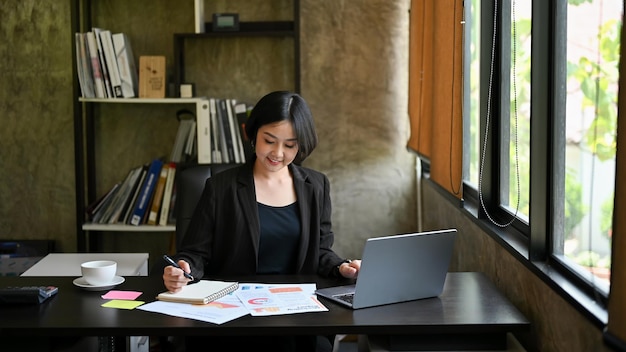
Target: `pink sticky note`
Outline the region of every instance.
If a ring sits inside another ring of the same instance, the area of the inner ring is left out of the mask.
[[[104,299],[108,299],[129,300],[134,300],[142,294],[142,292],[133,291],[129,291],[111,290],[101,297]]]

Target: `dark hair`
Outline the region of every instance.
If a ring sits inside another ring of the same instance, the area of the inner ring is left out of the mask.
[[[247,136],[250,138],[253,146],[255,145],[257,133],[262,126],[282,121],[288,121],[292,123],[296,135],[299,152],[294,161],[298,165],[307,158],[317,146],[318,140],[311,111],[310,110],[305,100],[298,94],[286,91],[276,91],[266,95],[259,100],[251,112],[245,127]]]

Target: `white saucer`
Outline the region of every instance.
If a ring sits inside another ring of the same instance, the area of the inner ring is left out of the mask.
[[[119,276],[115,276],[113,280],[109,284],[95,286],[88,283],[86,281],[83,277],[76,278],[73,282],[74,285],[89,291],[98,291],[107,290],[112,288],[124,282],[125,281],[124,277]]]

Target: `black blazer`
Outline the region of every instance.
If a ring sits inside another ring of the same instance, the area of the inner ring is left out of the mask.
[[[252,168],[254,160],[245,164],[216,174],[207,180],[202,194],[176,257],[190,263],[192,275],[197,278],[214,275],[248,275],[256,273],[260,230],[259,219]],[[301,237],[294,274],[319,274],[325,276],[336,274],[335,268],[344,260],[331,249],[335,238],[331,227],[331,214],[330,187],[328,179],[323,173],[292,164],[289,167],[293,177],[301,221]]]

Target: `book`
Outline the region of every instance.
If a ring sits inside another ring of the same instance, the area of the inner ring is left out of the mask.
[[[142,218],[139,221],[139,225],[142,225],[147,224],[148,216],[150,212],[150,210],[152,206],[153,201],[156,188],[156,184],[158,183],[159,176],[157,175],[155,186],[150,193],[149,199],[146,206],[146,210],[143,214]]]
[[[180,119],[176,137],[172,150],[170,154],[170,161],[178,163],[184,161],[183,159],[188,137],[189,139],[190,129],[195,128],[195,122],[191,119]]]
[[[130,219],[133,212],[139,195],[143,187],[148,169],[150,165],[149,163],[142,166],[141,172],[136,183],[133,188],[132,195],[125,207],[124,214],[120,222],[126,224],[130,224]]]
[[[177,163],[169,163],[168,173],[166,181],[165,186],[158,224],[164,227],[168,222],[168,218],[170,210],[170,206],[174,189],[176,170]]]
[[[77,70],[79,82],[81,89],[81,96],[85,98],[95,98],[94,83],[90,60],[88,52],[85,33],[75,33],[76,56],[77,64]]]
[[[100,32],[104,29],[100,28],[94,27],[92,29],[94,34],[98,55],[100,61],[105,89],[105,98],[112,98],[113,96],[110,79],[109,77],[109,73],[104,56],[104,50],[102,45],[102,41],[100,37]]]
[[[142,171],[142,166],[133,168],[130,172],[129,175],[123,184],[120,192],[120,196],[115,205],[110,217],[109,216],[108,223],[110,224],[119,223],[124,217],[128,202],[132,198],[133,194],[135,188]]]
[[[103,54],[106,64],[107,69],[109,74],[109,78],[111,86],[112,98],[119,98],[123,97],[120,75],[116,55],[115,50],[113,46],[112,33],[108,30],[101,30],[99,34],[102,45],[103,50]]]
[[[216,102],[215,98],[210,98],[209,101],[210,123],[211,137],[211,162],[216,164],[222,162],[220,147],[219,136],[218,120],[216,108]]]
[[[110,205],[102,217],[99,222],[102,223],[109,223],[111,224],[116,223],[126,198],[128,197],[129,190],[132,186],[136,172],[140,169],[131,169],[128,173],[124,180],[121,183],[118,191],[117,191],[115,196],[112,200]]]
[[[130,224],[138,226],[143,223],[143,219],[147,212],[148,207],[162,167],[163,163],[160,159],[154,159],[151,164],[146,175],[146,178],[143,184],[130,220]]]
[[[238,123],[237,121],[237,117],[234,110],[236,103],[235,99],[227,99],[227,110],[229,118],[229,122],[232,136],[235,155],[235,161],[238,163],[245,163],[245,153],[244,151]]]
[[[91,31],[86,33],[87,45],[92,71],[94,83],[94,87],[96,98],[107,98],[106,92],[102,70],[102,68],[99,57],[97,44],[95,34]]]
[[[98,212],[100,212],[103,207],[109,202],[106,200],[113,196],[119,184],[115,184],[112,188],[94,202],[89,204],[85,211],[86,211],[89,220],[93,221],[94,218]]]
[[[236,117],[238,124],[243,147],[243,152],[245,156],[244,160],[252,155],[253,151],[250,138],[246,133],[246,125],[248,118],[250,110],[245,103],[237,103],[234,107]]]
[[[195,283],[184,286],[179,292],[174,293],[167,291],[157,295],[157,300],[172,302],[198,304],[207,304],[228,294],[236,290],[239,286],[238,282],[211,280],[201,280]]]
[[[227,163],[234,162],[234,156],[232,142],[230,133],[229,129],[228,118],[224,99],[216,99],[216,107],[218,126],[218,132],[219,136],[221,153],[222,157],[222,162]]]
[[[99,223],[101,218],[103,217],[111,203],[113,198],[114,198],[118,191],[119,191],[120,183],[116,183],[112,188],[107,194],[100,204],[100,207],[94,213],[92,220],[93,223]]]
[[[195,33],[203,33],[205,32],[204,9],[204,0],[194,0],[194,9],[195,29]]]
[[[86,92],[85,89],[85,80],[84,76],[85,76],[84,70],[82,66],[80,52],[82,51],[80,50],[82,39],[82,33],[75,33],[75,44],[76,66],[76,70],[82,97],[85,97]]]
[[[124,98],[133,98],[138,96],[138,73],[131,44],[128,36],[124,33],[112,33],[113,46],[117,61],[121,83],[122,94]]]
[[[188,135],[186,140],[186,144],[183,151],[183,155],[181,159],[182,162],[191,162],[197,159],[196,142],[196,134],[197,130],[196,125],[196,121],[191,119],[191,124]]]
[[[153,198],[148,217],[147,222],[148,225],[156,225],[158,221],[158,216],[161,206],[169,169],[169,163],[163,165],[161,169],[157,183],[154,191]]]
[[[208,164],[212,162],[212,144],[211,137],[212,139],[211,128],[211,116],[210,109],[206,109],[200,112],[196,118],[196,134],[197,156],[197,160],[198,164]],[[210,101],[209,104],[210,107]]]
[[[167,223],[174,224],[176,223],[177,210],[176,209],[177,187],[177,183],[175,179],[174,182],[170,203],[168,218]]]
[[[232,149],[232,155],[230,158],[230,162],[241,163],[238,141],[237,142],[236,134],[238,133],[236,129],[237,125],[234,121],[234,116],[232,110],[232,99],[223,99],[223,110],[225,111],[226,121],[227,126],[225,127],[227,136],[227,140],[230,153]]]
[[[166,80],[165,76],[166,72],[166,60],[165,56],[140,56],[139,61],[139,98],[165,98],[165,90]]]

